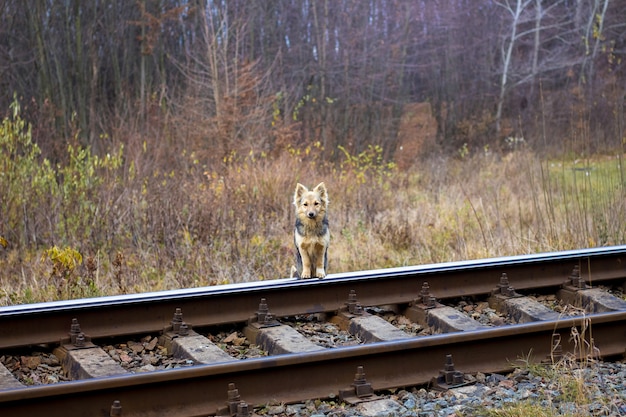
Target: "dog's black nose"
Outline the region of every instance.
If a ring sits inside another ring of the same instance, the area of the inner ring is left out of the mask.
[[[308,215],[309,218],[313,218],[315,217],[315,213],[313,212],[309,212]]]

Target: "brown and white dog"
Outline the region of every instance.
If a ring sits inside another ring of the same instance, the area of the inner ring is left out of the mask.
[[[304,185],[297,183],[293,201],[296,211],[294,238],[296,249],[296,265],[292,267],[292,277],[303,279],[314,277],[325,278],[328,261],[327,253],[330,241],[330,234],[327,213],[327,209],[329,202],[328,193],[323,181],[312,190],[307,189]]]

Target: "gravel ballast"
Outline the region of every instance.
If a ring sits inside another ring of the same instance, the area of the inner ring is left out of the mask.
[[[255,409],[253,414],[281,417],[350,417],[354,416],[373,417],[411,416],[422,417],[455,417],[497,415],[489,414],[489,410],[502,410],[507,407],[536,404],[549,414],[540,414],[547,416],[626,416],[626,366],[624,362],[607,362],[591,360],[583,364],[570,362],[547,366],[532,365],[522,366],[509,374],[465,374],[465,381],[468,385],[444,391],[437,390],[430,387],[418,387],[378,393],[379,399],[375,401],[366,401],[356,405],[347,404],[335,397],[298,404],[269,404]],[[1,361],[10,369],[21,382],[30,385],[48,384],[66,381],[55,355],[39,353],[30,357],[0,357]],[[168,361],[156,363],[135,371],[152,370],[152,366],[163,369],[191,365],[170,358]],[[131,356],[127,346],[111,348],[113,352]],[[539,417],[532,414],[496,414],[500,416],[524,416]],[[240,395],[245,402],[245,391]],[[130,365],[135,360],[127,360]]]
[[[531,412],[540,407],[545,416],[626,416],[626,364],[622,362],[608,362],[592,361],[581,366],[576,363],[559,364],[544,368],[549,378],[538,367],[520,368],[509,374],[465,375],[468,385],[443,391],[422,387],[401,390],[391,393],[379,393],[379,399],[354,405],[346,404],[335,398],[288,405],[280,404],[256,408],[254,414],[281,417],[285,416],[296,417],[410,417],[522,416],[539,417]],[[509,408],[515,408],[516,413],[503,414]],[[522,412],[527,408],[528,414]],[[534,373],[531,369],[540,370]]]

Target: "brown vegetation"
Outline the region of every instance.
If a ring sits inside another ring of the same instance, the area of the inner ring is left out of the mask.
[[[434,152],[435,148],[437,132],[437,120],[433,117],[430,103],[408,103],[404,105],[398,129],[398,144],[394,156],[395,162],[400,170],[404,171],[411,167],[419,158]]]
[[[402,172],[382,158],[382,149],[374,147],[356,156],[343,149],[343,159],[336,164],[326,160],[320,143],[300,148],[290,147],[276,156],[251,151],[245,154],[231,153],[217,166],[204,165],[195,154],[182,149],[179,154],[161,154],[146,144],[130,152],[122,150],[100,159],[84,149],[68,148],[70,164],[53,166],[38,156],[25,127],[17,129],[18,120],[5,120],[4,139],[11,138],[16,148],[12,158],[2,160],[9,174],[1,180],[2,194],[12,196],[2,201],[5,229],[0,250],[0,304],[199,286],[287,277],[294,259],[292,191],[296,183],[315,184],[323,179],[333,197],[329,210],[332,235],[329,263],[330,273],[528,253],[623,243],[625,239],[623,171],[620,158],[578,163],[566,160],[552,164],[524,148],[501,156],[490,152],[462,158],[432,156],[424,159],[411,170]],[[172,163],[166,167],[153,161],[164,156]],[[594,183],[584,175],[591,173]]]
[[[492,1],[479,8],[462,1],[326,1],[300,2],[192,1],[28,2],[9,0],[0,5],[0,108],[4,114],[0,128],[0,304],[215,284],[286,276],[292,259],[290,192],[298,181],[310,185],[325,181],[332,196],[330,272],[337,272],[624,242],[622,165],[604,186],[576,178],[570,162],[557,172],[541,154],[563,162],[598,154],[622,155],[624,138],[624,1],[555,1],[519,2],[521,10],[512,10],[510,2]]]

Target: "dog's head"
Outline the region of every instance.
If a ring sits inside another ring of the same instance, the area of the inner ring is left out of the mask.
[[[316,186],[313,190],[309,190],[303,185],[299,183],[297,184],[294,196],[294,206],[295,204],[297,214],[302,218],[315,219],[323,218],[325,215],[328,203],[329,203],[328,194],[324,183],[322,182]]]

